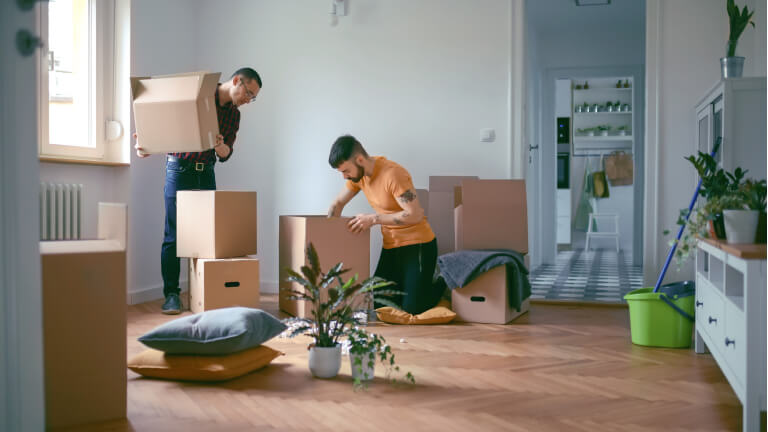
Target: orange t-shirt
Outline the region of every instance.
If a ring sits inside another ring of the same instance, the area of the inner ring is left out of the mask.
[[[415,190],[410,175],[407,170],[398,164],[379,156],[374,156],[375,163],[373,173],[370,177],[364,176],[357,183],[347,180],[346,184],[347,188],[355,192],[362,190],[372,208],[379,214],[391,214],[403,211],[396,199],[408,190]],[[411,225],[381,225],[383,240],[383,249],[389,249],[404,246],[429,242],[436,238],[425,216],[421,221]]]

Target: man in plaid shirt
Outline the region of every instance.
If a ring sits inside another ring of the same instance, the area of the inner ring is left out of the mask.
[[[258,73],[250,68],[241,68],[232,75],[229,81],[219,84],[215,95],[219,132],[214,148],[203,152],[183,153],[169,153],[166,157],[166,175],[164,191],[165,203],[165,230],[161,253],[161,265],[164,287],[165,302],[162,307],[163,314],[179,314],[181,310],[179,282],[180,260],[176,254],[176,192],[182,190],[216,190],[214,166],[217,161],[224,162],[231,157],[240,121],[240,113],[238,107],[254,101],[262,86],[262,82]],[[133,134],[137,141],[135,146],[138,157],[143,158],[148,156],[139,145],[137,135]]]

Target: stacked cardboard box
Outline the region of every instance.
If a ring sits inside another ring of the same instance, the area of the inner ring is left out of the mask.
[[[427,214],[430,225],[437,239],[438,249],[438,254],[443,254],[455,251],[454,220],[454,188],[461,185],[462,180],[477,179],[477,176],[429,176],[428,203],[421,203]]]
[[[189,308],[195,313],[213,309],[235,306],[258,307],[260,298],[259,259],[249,256],[257,253],[257,192],[239,191],[178,191],[177,196],[177,256],[190,258],[189,287]]]
[[[510,249],[525,255],[526,267],[528,260],[527,206],[526,201],[525,184],[524,180],[486,180],[464,179],[454,190],[454,236],[455,250],[497,249]],[[510,307],[507,285],[506,267],[497,267],[487,272],[463,287],[453,290],[452,295],[452,306],[460,321],[504,324],[511,321],[529,310],[529,299],[524,300],[519,311]]]
[[[279,305],[280,309],[296,317],[309,317],[312,310],[312,305],[304,301],[290,300],[284,289],[304,290],[299,284],[286,281],[288,268],[298,272],[301,266],[307,265],[305,249],[311,242],[317,252],[322,270],[326,271],[339,262],[343,263],[343,268],[351,270],[342,276],[345,281],[356,274],[361,282],[370,276],[370,231],[356,234],[349,232],[347,225],[351,217],[337,217],[294,215],[282,215],[279,220],[279,262],[280,288]]]

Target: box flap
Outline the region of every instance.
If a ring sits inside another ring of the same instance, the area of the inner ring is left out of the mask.
[[[139,96],[142,91],[144,90],[142,85],[141,82],[142,80],[149,79],[149,77],[131,77],[130,80],[131,87],[132,93],[132,99],[135,100],[137,96]]]
[[[429,192],[453,192],[453,187],[460,185],[463,180],[478,179],[478,176],[429,176]]]

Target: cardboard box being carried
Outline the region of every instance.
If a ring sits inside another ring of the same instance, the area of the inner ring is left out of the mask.
[[[471,179],[477,179],[477,176],[429,176],[428,204],[425,207],[430,225],[437,239],[438,251],[438,255],[455,251],[454,218],[454,187],[460,185],[462,180]]]
[[[257,253],[257,192],[241,191],[178,191],[177,196],[177,257],[218,259],[240,257]]]
[[[519,311],[509,306],[509,294],[506,282],[506,266],[498,266],[484,273],[465,286],[452,290],[452,309],[457,315],[457,320],[468,322],[482,323],[505,324],[515,319],[529,310],[530,306],[530,297],[524,300]]]
[[[220,73],[196,72],[192,73],[151,77],[131,77],[135,125],[140,143],[146,153],[193,152],[199,152],[214,148],[219,128],[216,110],[215,95]]]
[[[117,241],[91,240],[87,241],[69,241],[41,242],[43,333],[45,400],[45,418],[48,429],[122,418],[126,416],[127,399],[126,282],[126,255],[124,245]]]
[[[464,180],[454,192],[455,216],[455,250],[494,249],[510,249],[523,254],[528,254],[527,206],[525,184],[524,180]]]
[[[286,267],[298,272],[301,266],[307,265],[305,250],[310,243],[314,245],[320,260],[321,270],[327,271],[339,262],[343,262],[343,268],[351,269],[341,277],[346,281],[357,273],[360,282],[370,277],[370,231],[354,234],[348,231],[347,224],[351,218],[346,217],[306,216],[290,216],[284,215],[279,218],[279,267],[280,285],[279,305],[280,309],[294,316],[301,317],[309,317],[312,310],[311,305],[307,302],[287,299],[291,295],[284,292],[284,289],[303,290],[299,284],[286,281],[287,276]]]
[[[237,306],[253,308],[259,307],[260,301],[260,289],[259,260],[255,258],[243,257],[228,259],[190,259],[189,285],[190,299],[189,303],[191,312],[196,313],[214,309]]]

